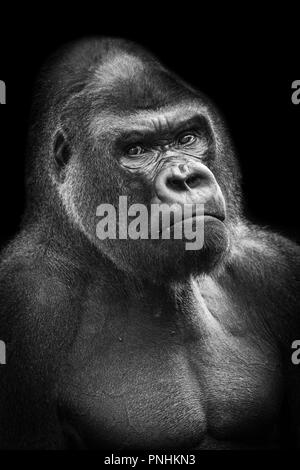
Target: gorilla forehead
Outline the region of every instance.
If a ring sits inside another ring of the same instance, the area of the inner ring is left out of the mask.
[[[196,93],[188,87],[178,78],[167,70],[158,62],[154,60],[149,61],[141,58],[137,55],[129,54],[118,49],[112,57],[108,56],[106,61],[97,66],[88,89],[94,92],[98,98],[99,104],[103,107],[108,106],[110,110],[127,111],[131,112],[135,110],[146,109],[156,109],[166,106],[170,103],[178,102],[179,99],[185,100],[189,98],[195,97]]]
[[[43,92],[39,94],[40,99],[44,95],[46,107],[49,102],[53,103],[58,112],[68,109],[71,103],[78,102],[77,110],[80,114],[89,113],[95,109],[107,110],[119,113],[125,112],[131,113],[137,110],[159,109],[165,106],[183,101],[196,99],[200,102],[209,104],[207,98],[191,87],[161,64],[156,58],[142,48],[133,43],[119,39],[105,38],[95,39],[89,38],[69,45],[63,51],[58,51],[46,66],[44,71],[41,75]]]
[[[145,62],[135,55],[124,52],[118,50],[112,57],[108,56],[106,61],[102,63],[96,68],[95,75],[95,83],[99,82],[101,85],[103,82],[108,86],[114,86],[121,80],[127,81],[131,79],[141,79],[145,72],[147,67]]]

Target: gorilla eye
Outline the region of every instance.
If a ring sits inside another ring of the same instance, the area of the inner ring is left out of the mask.
[[[127,154],[131,156],[137,156],[141,155],[145,153],[145,149],[141,146],[137,145],[130,147],[127,150]]]
[[[188,133],[190,134],[185,134],[180,137],[179,138],[178,140],[179,144],[184,145],[189,145],[195,142],[197,138],[196,137],[194,134]]]

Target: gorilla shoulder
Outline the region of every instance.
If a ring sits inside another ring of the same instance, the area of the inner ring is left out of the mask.
[[[262,228],[247,221],[236,225],[229,255],[218,279],[222,286],[235,298],[241,297],[245,305],[252,305],[255,298],[257,309],[273,334],[278,338],[289,348],[292,340],[300,333],[300,316],[299,312],[300,298],[300,246],[293,241],[271,230]]]
[[[17,333],[22,343],[22,331],[26,332],[27,341],[29,336],[42,335],[43,330],[53,342],[61,334],[68,322],[69,315],[73,315],[74,321],[79,308],[80,289],[77,282],[74,290],[75,276],[76,270],[70,268],[70,261],[64,256],[47,250],[47,245],[34,245],[32,238],[28,239],[27,234],[21,232],[18,237],[3,251],[0,268],[0,308],[1,312],[0,323],[2,333],[7,332],[10,338],[12,333]],[[38,343],[42,346],[42,340]]]

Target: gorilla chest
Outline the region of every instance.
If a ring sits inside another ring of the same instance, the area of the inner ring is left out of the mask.
[[[234,334],[223,324],[218,321],[204,305],[198,305],[197,311],[183,320],[176,318],[167,318],[157,313],[151,318],[140,313],[139,320],[135,312],[109,318],[104,315],[97,316],[97,321],[86,321],[82,324],[73,348],[62,388],[62,401],[74,424],[91,446],[118,447],[192,447],[201,446],[208,436],[218,440],[244,440],[272,430],[279,411],[281,396],[280,364],[272,347],[241,325],[241,335]],[[87,317],[93,318],[90,311]]]

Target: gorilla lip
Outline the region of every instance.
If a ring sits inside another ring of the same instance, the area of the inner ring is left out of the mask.
[[[188,217],[190,218],[203,217],[210,217],[221,221],[222,223],[225,219],[225,215],[223,214],[219,214],[207,212],[205,212],[202,214],[193,213],[192,217]],[[182,221],[186,220],[189,218],[185,218],[183,217]]]
[[[207,218],[216,219],[220,221],[220,222],[224,222],[225,218],[225,214],[223,213],[217,213],[205,212],[202,214],[197,213],[197,212],[196,208],[193,212],[191,217],[184,217],[184,213],[183,216],[180,220],[177,220],[173,218],[170,223],[169,228],[173,227],[177,224],[183,223],[188,220],[193,219],[200,218],[200,217],[205,219]],[[160,233],[165,229],[163,228],[159,230],[159,234]]]
[[[191,221],[202,220],[205,224],[205,220],[209,219],[213,219],[218,220],[222,223],[225,219],[225,217],[217,216],[212,214],[206,213],[202,214],[204,215],[198,215],[196,214],[191,217],[182,218],[181,220],[177,221],[172,221],[168,227],[166,227],[160,228],[159,233],[160,234],[164,233],[166,230],[170,230],[176,226],[182,224],[186,223],[187,221]]]

